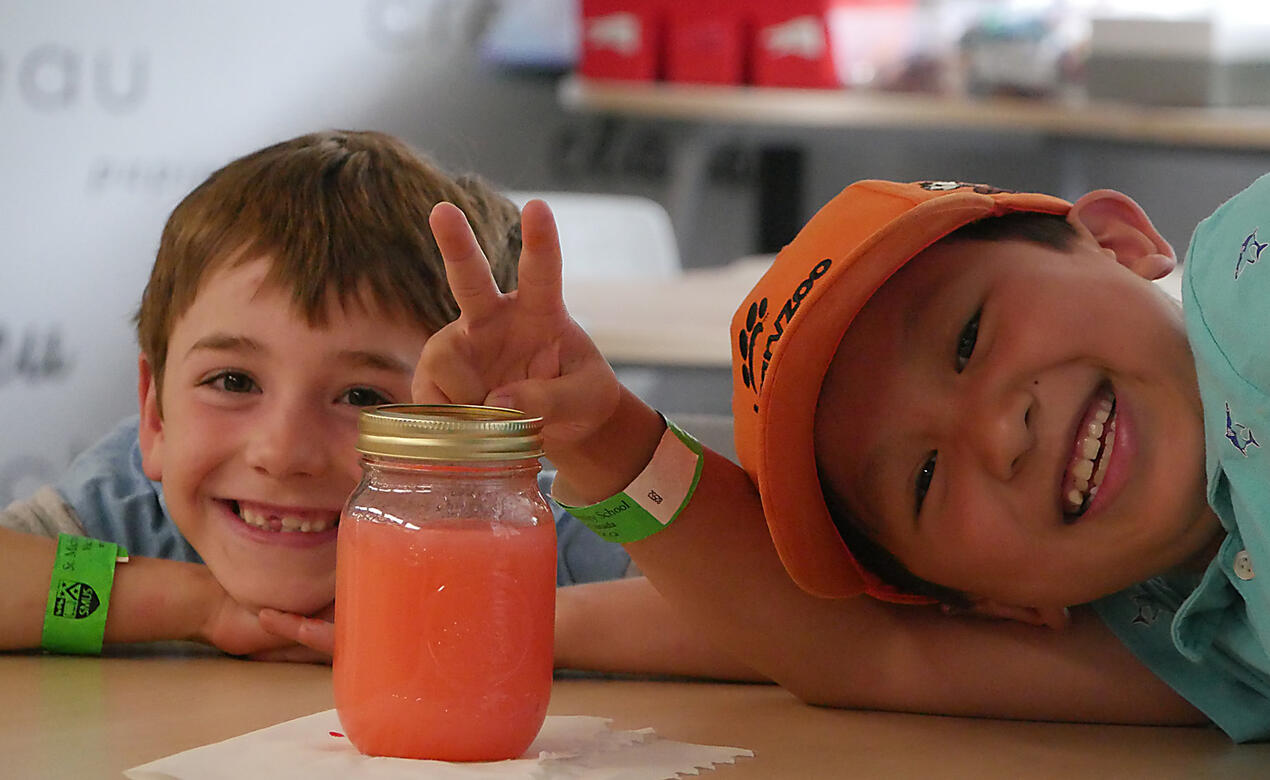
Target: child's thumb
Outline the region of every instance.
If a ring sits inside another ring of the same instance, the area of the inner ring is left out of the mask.
[[[516,394],[513,386],[507,385],[494,389],[488,394],[483,403],[488,406],[519,410],[520,411],[528,411],[521,406]]]
[[[488,406],[500,407],[519,411],[527,415],[543,417],[547,423],[552,422],[553,411],[550,390],[546,386],[550,380],[532,379],[523,379],[494,389],[487,396],[483,403]]]

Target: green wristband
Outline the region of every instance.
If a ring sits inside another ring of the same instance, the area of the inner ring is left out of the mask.
[[[559,505],[605,540],[621,543],[638,541],[662,530],[670,524],[688,504],[699,482],[704,462],[703,449],[700,443],[669,420],[665,420],[667,427],[648,465],[625,490],[598,503],[583,507]]]
[[[110,595],[116,563],[128,561],[128,552],[117,544],[62,533],[59,536],[42,633],[42,647],[51,652],[81,654],[99,654],[102,647]]]

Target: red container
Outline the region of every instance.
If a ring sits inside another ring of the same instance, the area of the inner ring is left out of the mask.
[[[722,84],[741,84],[747,81],[747,58],[749,46],[749,3],[736,0],[683,0],[668,6],[665,54],[665,78],[670,81],[689,83]]]
[[[829,35],[828,13],[836,3],[831,0],[785,0],[779,3],[754,3],[751,8],[754,21],[754,31],[751,54],[754,84],[766,87],[837,87],[839,83],[833,60],[832,40]]]
[[[753,83],[764,86],[830,88],[871,83],[875,76],[894,69],[906,54],[907,42],[912,32],[914,0],[783,0],[779,3],[752,0],[750,6],[753,22],[751,62]]]
[[[581,55],[577,70],[583,76],[597,79],[654,80],[660,77],[665,18],[663,0],[581,0]]]

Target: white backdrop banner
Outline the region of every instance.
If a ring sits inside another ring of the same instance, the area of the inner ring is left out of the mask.
[[[167,215],[180,198],[217,166],[267,143],[325,127],[374,127],[442,151],[441,160],[465,169],[482,156],[482,136],[502,155],[530,156],[507,148],[507,135],[482,126],[481,88],[463,80],[471,69],[475,37],[496,5],[480,0],[117,0],[0,0],[0,505],[28,494],[60,473],[73,455],[135,409],[135,341],[130,323]],[[523,117],[525,105],[506,108]]]

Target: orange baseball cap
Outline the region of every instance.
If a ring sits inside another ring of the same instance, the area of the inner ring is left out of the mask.
[[[931,599],[902,591],[885,583],[857,562],[833,523],[818,477],[813,430],[821,384],[846,330],[873,293],[894,273],[928,246],[960,227],[983,218],[1017,212],[1068,213],[1070,203],[1048,195],[1010,192],[983,185],[941,181],[902,183],[868,180],[852,184],[823,207],[781,252],[735,313],[731,325],[733,340],[733,410],[736,446],[740,463],[758,487],[771,536],[785,568],[802,590],[823,597],[842,598],[865,593],[882,600],[900,603],[931,603]]]

